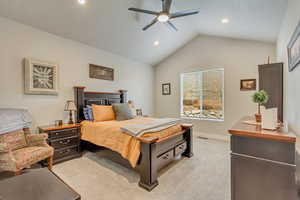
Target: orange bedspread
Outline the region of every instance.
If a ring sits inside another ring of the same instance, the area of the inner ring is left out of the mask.
[[[111,121],[97,122],[85,121],[81,122],[82,126],[81,127],[81,135],[82,133],[81,139],[90,142],[94,144],[108,148],[121,154],[123,158],[127,159],[133,167],[136,167],[140,154],[140,141],[135,138],[134,137],[122,132],[120,128],[125,125],[136,123],[146,123],[151,122],[155,120],[154,118],[145,118],[139,117],[134,119],[122,121]],[[176,125],[158,132],[148,133],[145,134],[141,137],[157,137],[160,139],[169,136],[182,130],[181,124]]]

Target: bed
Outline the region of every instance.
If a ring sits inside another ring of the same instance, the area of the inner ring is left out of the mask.
[[[111,159],[120,164],[136,169],[140,175],[139,186],[149,191],[155,188],[158,184],[158,171],[180,156],[191,157],[193,156],[193,139],[192,124],[180,124],[169,128],[161,132],[146,134],[141,137],[133,137],[125,134],[119,133],[121,126],[127,123],[138,123],[152,120],[152,118],[138,118],[131,120],[122,121],[92,122],[84,121],[83,107],[94,104],[101,105],[110,105],[116,103],[127,103],[127,91],[121,90],[115,93],[99,92],[93,92],[85,91],[85,87],[79,86],[74,87],[75,100],[77,108],[76,117],[77,122],[82,124],[82,134],[81,138],[83,147],[89,149],[92,147],[105,147],[111,151]],[[97,136],[98,132],[106,136],[106,139],[104,140]],[[126,150],[126,146],[130,146],[130,148]]]

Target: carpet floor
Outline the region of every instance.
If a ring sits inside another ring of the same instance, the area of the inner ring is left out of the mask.
[[[135,171],[126,168],[100,156],[99,153],[86,152],[83,157],[65,162],[54,166],[54,172],[73,188],[82,196],[82,200],[175,200],[230,200],[230,166],[229,143],[215,140],[203,140],[195,137],[194,144],[194,157],[190,158],[184,158],[171,164],[160,172],[158,180],[160,185],[151,192],[148,192],[138,186],[139,176]]]

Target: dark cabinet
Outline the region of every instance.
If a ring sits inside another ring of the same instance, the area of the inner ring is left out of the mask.
[[[264,105],[267,108],[273,108],[277,107],[278,109],[278,119],[282,121],[283,121],[283,63],[275,63],[271,64],[259,65],[259,90],[264,90],[268,93],[270,98],[269,99],[268,103]]]

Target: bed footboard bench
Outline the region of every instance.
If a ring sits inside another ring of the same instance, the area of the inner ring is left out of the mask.
[[[183,131],[177,133],[169,137],[160,140],[156,138],[146,138],[148,139],[140,138],[141,144],[141,159],[140,163],[139,168],[140,177],[139,186],[149,191],[153,190],[158,184],[158,180],[157,179],[159,170],[173,161],[179,156],[183,155],[190,158],[193,156],[193,132],[191,124],[182,124]]]

